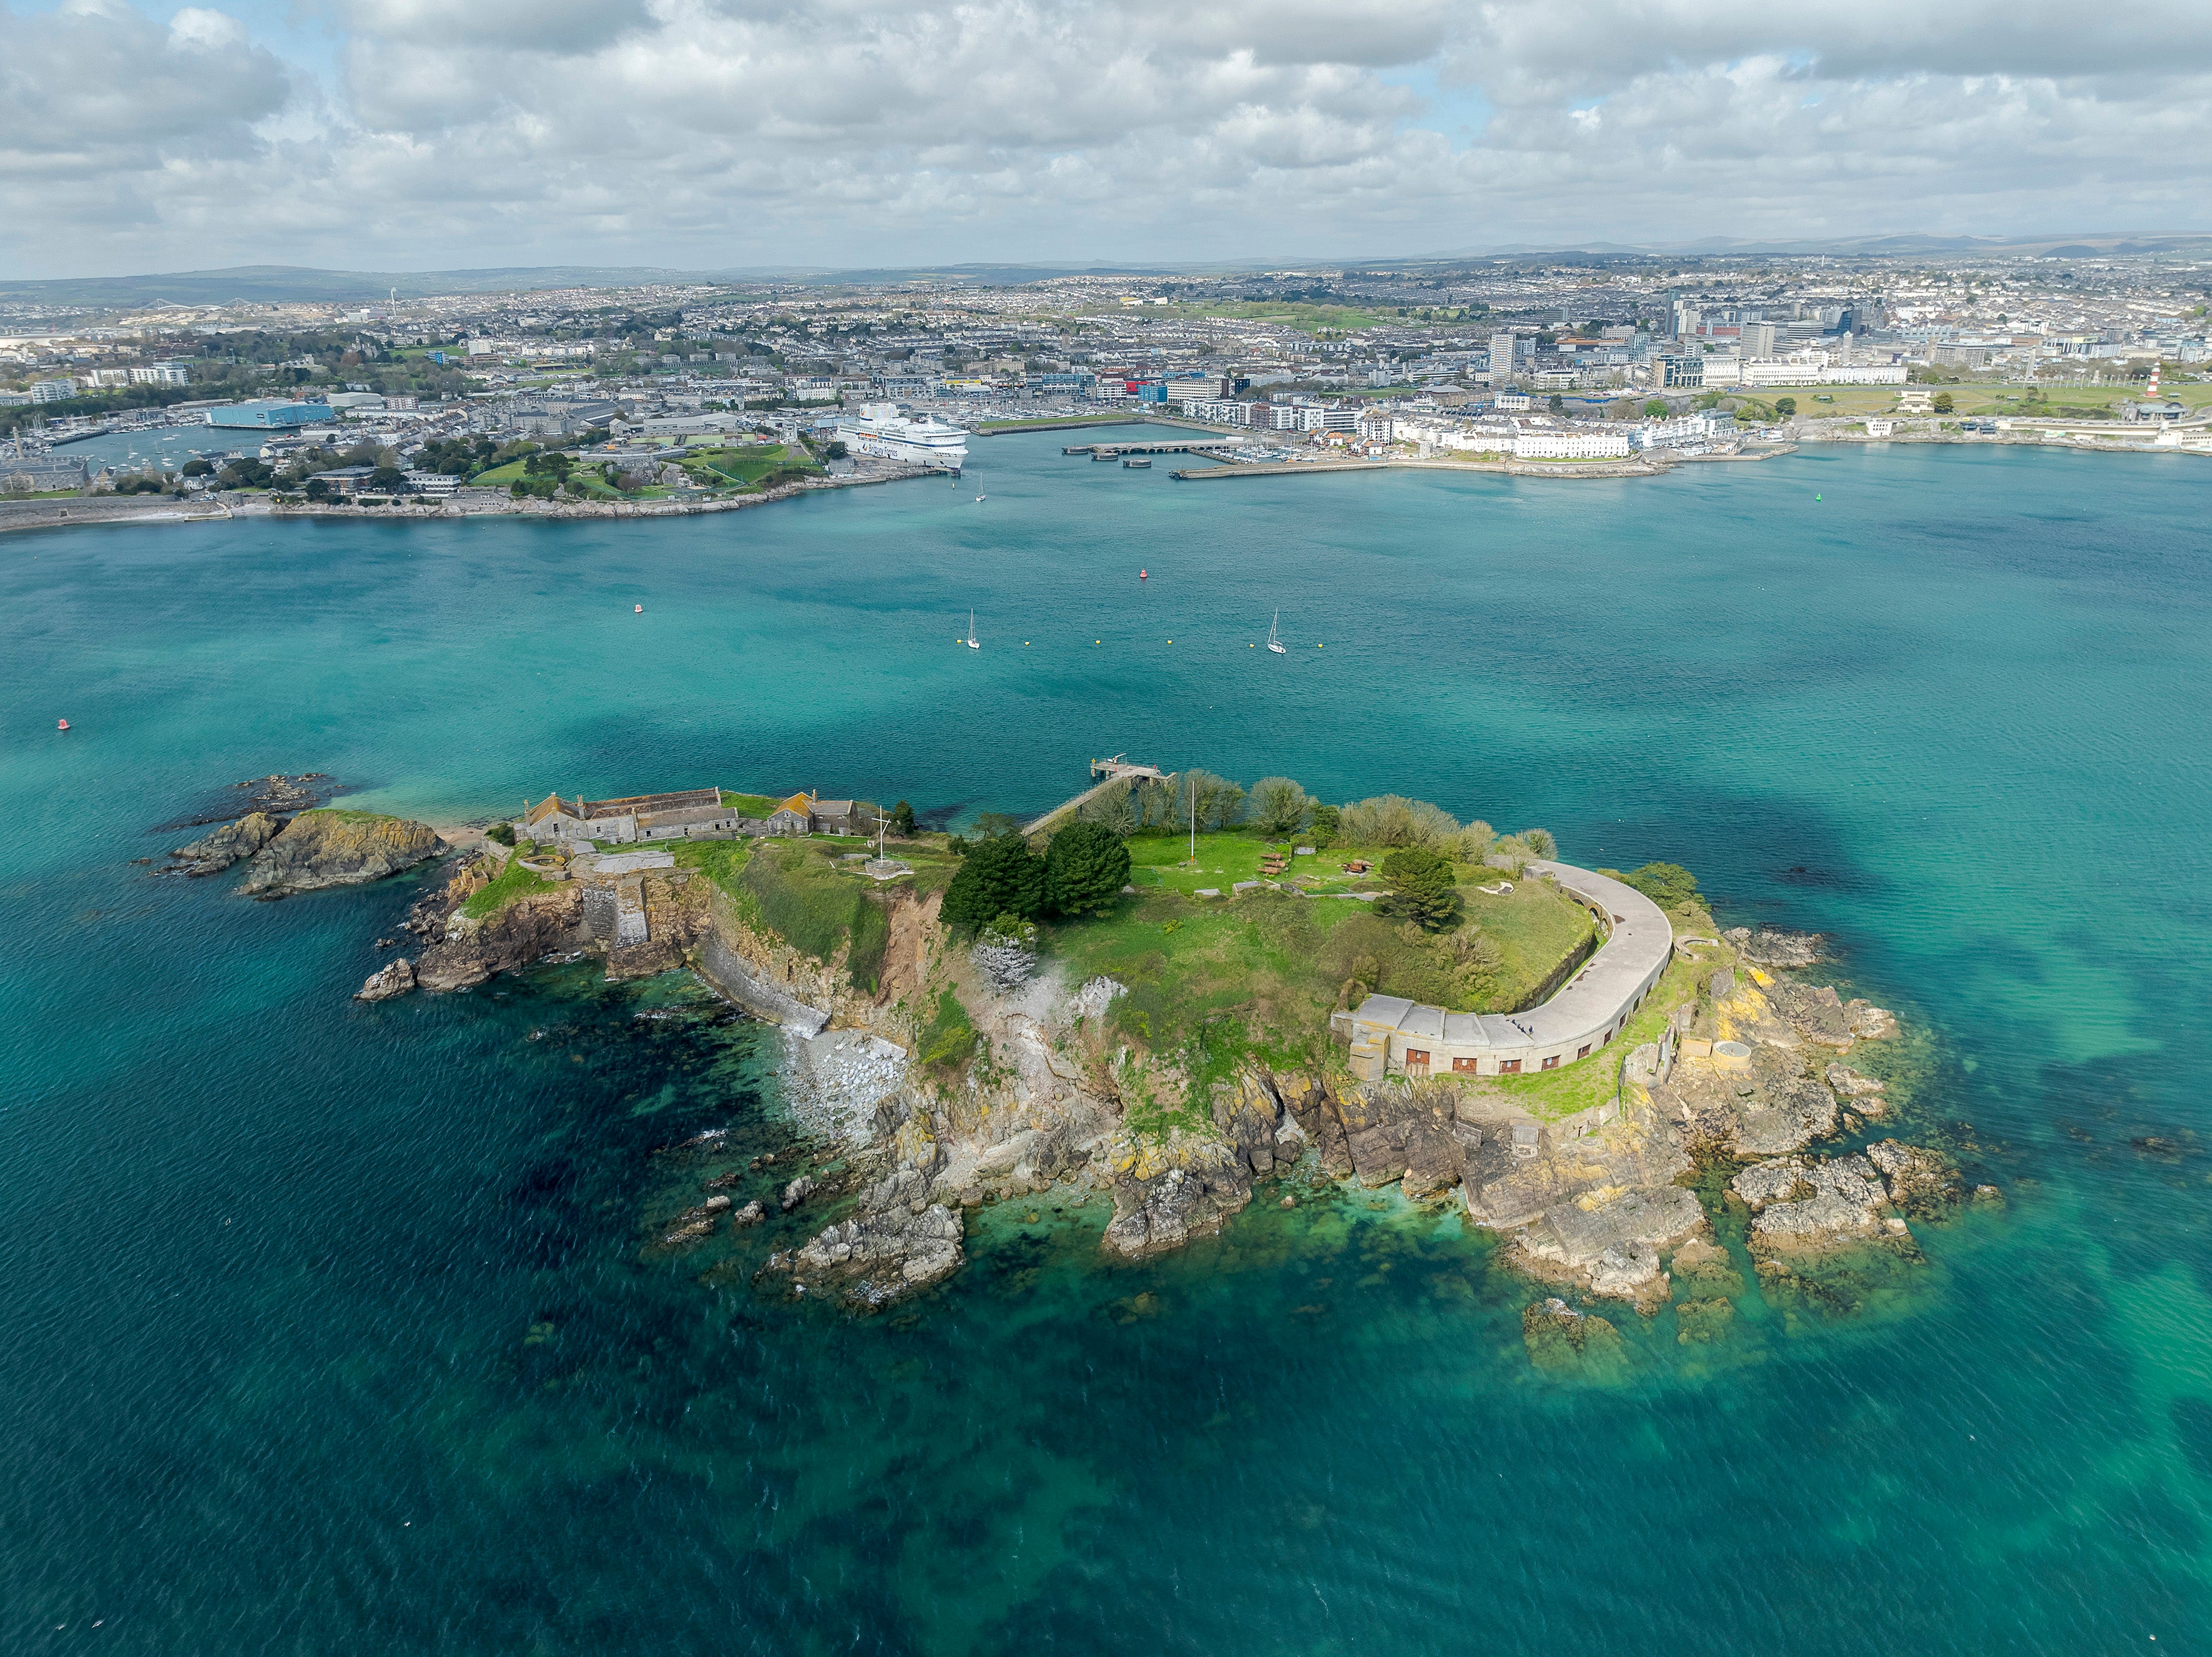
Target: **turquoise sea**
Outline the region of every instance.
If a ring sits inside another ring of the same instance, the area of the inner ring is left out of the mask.
[[[1060,457],[1057,436],[979,440],[965,481],[856,489],[730,515],[617,524],[248,524],[82,531],[0,538],[0,1649],[10,1653],[1504,1653],[2187,1651],[2212,1641],[2212,1011],[2207,1010],[2212,559],[2201,462],[1958,449],[1830,450],[1617,483],[1376,474],[1194,484]],[[1334,799],[1395,789],[1507,828],[1543,824],[1583,864],[1686,863],[1723,918],[1829,932],[1840,980],[1903,1014],[1917,1085],[1905,1135],[1947,1147],[2008,1202],[1921,1231],[1927,1265],[1817,1302],[1747,1291],[1728,1338],[1701,1345],[1623,1310],[1624,1373],[1564,1377],[1532,1365],[1519,1321],[1534,1293],[1454,1221],[1357,1191],[1255,1205],[1220,1238],[1139,1268],[1097,1262],[1098,1208],[988,1209],[962,1276],[890,1315],[861,1320],[755,1296],[750,1270],[792,1227],[671,1263],[642,1247],[697,1177],[670,1145],[720,1126],[749,1153],[784,1145],[772,1037],[676,977],[610,989],[580,967],[368,1008],[349,1000],[415,889],[408,881],[260,906],[135,866],[224,784],[279,770],[333,773],[361,803],[457,822],[540,794],[714,784],[908,799],[937,819],[1043,807],[1081,786],[1090,756],[1121,753],[1243,778],[1282,771]],[[1255,650],[1278,607],[1290,656]]]

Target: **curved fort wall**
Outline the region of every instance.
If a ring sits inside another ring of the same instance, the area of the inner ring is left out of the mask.
[[[1375,1080],[1390,1073],[1417,1077],[1514,1074],[1559,1067],[1589,1057],[1618,1040],[1631,1017],[1657,983],[1672,956],[1673,928],[1656,903],[1620,880],[1571,865],[1543,860],[1527,865],[1529,872],[1551,879],[1595,912],[1609,932],[1604,943],[1565,986],[1538,1007],[1513,1015],[1456,1012],[1389,996],[1371,995],[1357,1009],[1333,1016],[1332,1031],[1349,1042],[1351,1071],[1362,1079]]]

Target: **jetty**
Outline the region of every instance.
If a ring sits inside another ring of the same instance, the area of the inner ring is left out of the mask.
[[[1091,786],[1025,825],[1021,832],[1026,836],[1042,833],[1079,811],[1083,805],[1125,781],[1166,780],[1174,774],[1151,764],[1127,762],[1125,756],[1118,755],[1107,759],[1092,759],[1090,768],[1095,781]]]
[[[1318,474],[1389,469],[1389,463],[1379,461],[1327,461],[1322,462],[1248,463],[1199,470],[1175,470],[1170,475],[1176,481],[1202,481],[1229,477]]]
[[[1208,454],[1242,446],[1242,439],[1221,437],[1195,437],[1192,438],[1163,438],[1063,446],[1064,456],[1087,455],[1095,461],[1111,461],[1126,456],[1175,453]]]

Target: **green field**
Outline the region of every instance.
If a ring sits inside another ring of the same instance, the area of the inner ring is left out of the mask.
[[[486,919],[507,904],[538,892],[554,889],[555,884],[523,866],[520,856],[509,856],[500,875],[465,900],[461,913],[472,921]]]
[[[1066,964],[1071,986],[1103,973],[1129,986],[1112,1016],[1121,1032],[1156,1050],[1202,1047],[1215,1059],[1247,1046],[1288,1062],[1317,1064],[1328,1039],[1328,1017],[1343,998],[1376,991],[1467,1011],[1508,1011],[1524,1005],[1554,970],[1591,938],[1592,921],[1582,907],[1540,881],[1516,882],[1512,894],[1490,895],[1476,889],[1501,881],[1497,871],[1461,869],[1464,922],[1455,931],[1428,937],[1342,893],[1380,889],[1379,881],[1345,873],[1343,849],[1293,860],[1297,892],[1262,889],[1236,898],[1196,898],[1194,890],[1256,877],[1264,841],[1239,835],[1201,835],[1196,864],[1188,861],[1188,841],[1146,835],[1129,841],[1137,896],[1107,918],[1048,925],[1042,932],[1045,952]]]
[[[750,817],[765,821],[780,805],[781,800],[768,797],[735,792],[725,790],[720,794],[722,804]]]
[[[695,478],[712,487],[748,489],[757,487],[763,478],[786,466],[818,475],[823,468],[803,449],[778,445],[759,445],[723,449],[699,449],[690,452],[681,464]]]
[[[1413,318],[1400,318],[1393,313],[1360,307],[1288,302],[1233,301],[1218,303],[1142,307],[1139,314],[1269,323],[1310,333],[1347,331],[1382,325],[1423,326]]]

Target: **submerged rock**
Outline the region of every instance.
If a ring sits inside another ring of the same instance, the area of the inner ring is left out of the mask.
[[[1868,1118],[1879,1119],[1887,1114],[1886,1084],[1880,1080],[1864,1075],[1838,1061],[1826,1065],[1824,1074],[1826,1083],[1839,1098],[1850,1101],[1856,1110]]]
[[[258,853],[279,835],[283,826],[279,820],[258,810],[169,853],[177,861],[170,872],[181,872],[192,877],[205,877],[223,871],[238,861]]]
[[[1725,1338],[1732,1330],[1735,1314],[1734,1303],[1727,1298],[1711,1297],[1684,1301],[1676,1307],[1678,1344],[1711,1344]]]
[[[413,966],[406,957],[399,957],[393,960],[382,968],[369,975],[354,998],[374,1002],[408,993],[416,987],[416,981]]]
[[[1862,999],[1856,998],[1845,1005],[1844,1011],[1852,1035],[1862,1039],[1877,1040],[1894,1038],[1899,1031],[1898,1021],[1893,1013]]]
[[[780,1201],[782,1211],[787,1212],[795,1208],[817,1188],[816,1181],[810,1175],[802,1175],[789,1182],[783,1190]]]
[[[434,830],[421,822],[369,813],[319,810],[302,813],[253,855],[241,892],[261,898],[276,898],[306,890],[369,882],[408,868],[442,852],[446,845]]]
[[[1583,1373],[1601,1379],[1617,1373],[1625,1363],[1625,1351],[1617,1328],[1603,1317],[1578,1312],[1560,1299],[1553,1296],[1525,1308],[1522,1318],[1524,1341],[1532,1361],[1540,1368],[1556,1373]]]

